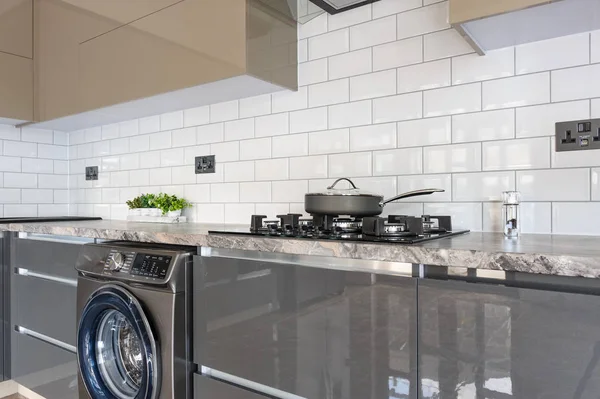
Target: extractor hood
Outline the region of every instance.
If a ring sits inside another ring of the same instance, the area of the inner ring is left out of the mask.
[[[346,11],[368,4],[373,3],[380,0],[309,0],[314,4],[326,11],[330,14],[335,14]]]

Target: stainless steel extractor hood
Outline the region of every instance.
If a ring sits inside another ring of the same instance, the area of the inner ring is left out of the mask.
[[[326,11],[330,14],[335,14],[346,11],[368,4],[373,3],[380,0],[308,0]]]

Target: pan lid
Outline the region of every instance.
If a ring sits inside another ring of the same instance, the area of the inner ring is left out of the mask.
[[[347,178],[340,178],[335,181],[331,186],[327,187],[327,190],[323,192],[313,193],[309,193],[306,195],[313,196],[367,196],[382,199],[383,196],[357,188],[355,184],[351,180]],[[347,181],[350,186],[349,188],[335,187],[341,180]]]

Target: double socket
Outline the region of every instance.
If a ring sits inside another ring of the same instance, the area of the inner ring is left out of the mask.
[[[600,149],[600,119],[587,119],[585,120],[569,121],[556,123],[556,129],[555,136],[557,152],[583,150]]]

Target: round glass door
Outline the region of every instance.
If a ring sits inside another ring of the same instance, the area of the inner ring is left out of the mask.
[[[155,399],[158,395],[158,355],[157,346],[147,320],[137,300],[121,287],[110,285],[96,291],[89,299],[82,313],[78,331],[78,358],[81,377],[91,397],[113,399]]]

